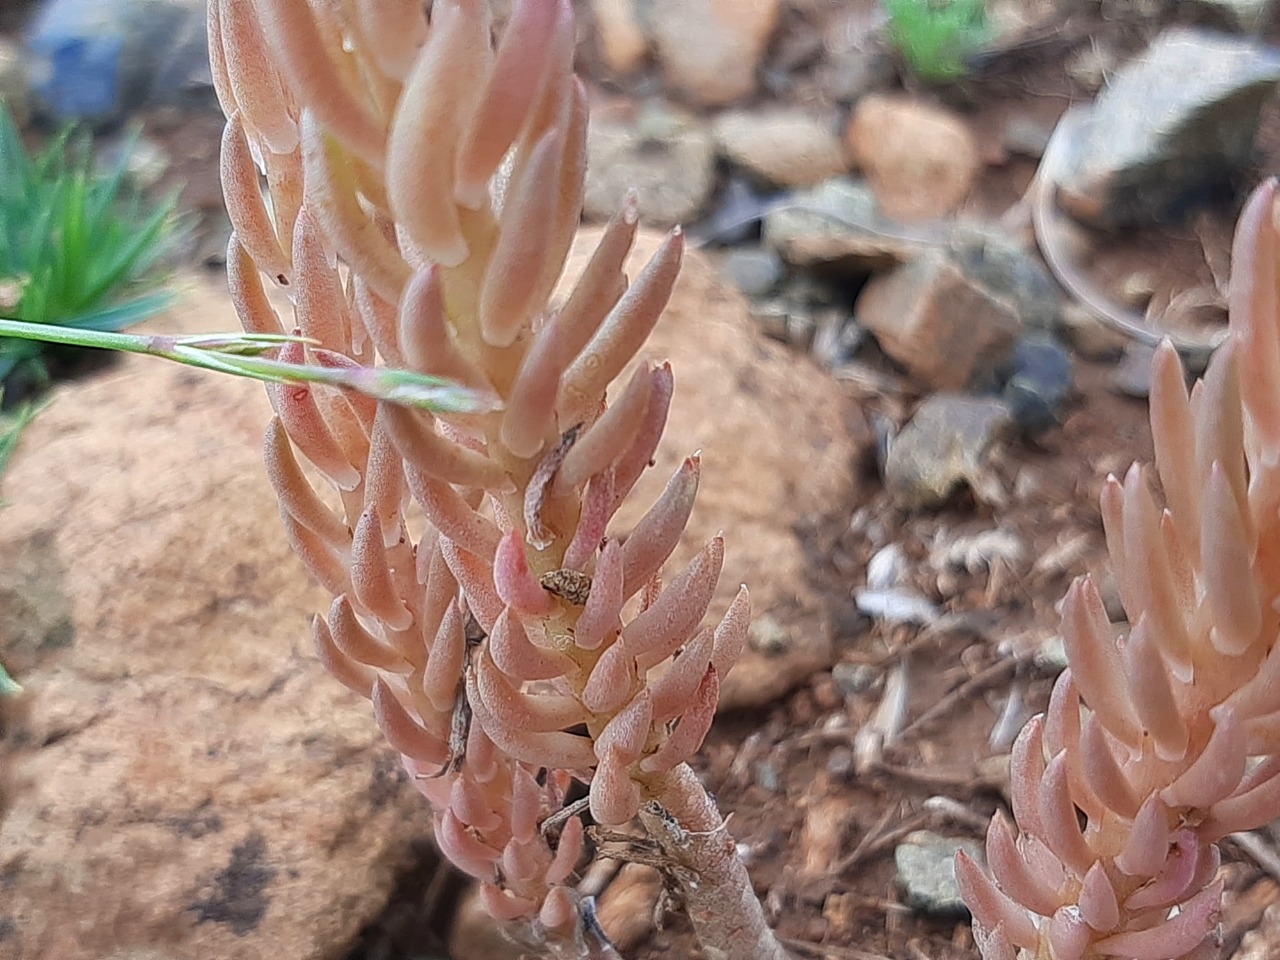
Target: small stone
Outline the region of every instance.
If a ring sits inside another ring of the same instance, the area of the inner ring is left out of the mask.
[[[1152,365],[1155,349],[1147,344],[1134,340],[1126,346],[1122,359],[1112,374],[1112,383],[1116,390],[1122,394],[1137,399],[1146,399],[1150,395]]]
[[[644,62],[648,53],[649,43],[638,19],[635,0],[591,0],[591,4],[597,41],[602,59],[609,70],[616,75],[625,75],[635,72]]]
[[[760,788],[770,793],[780,793],[782,788],[781,775],[776,763],[770,760],[761,760],[754,765],[754,783]]]
[[[1145,226],[1180,219],[1207,202],[1249,168],[1262,109],[1280,82],[1280,56],[1255,42],[1199,29],[1171,28],[1159,36],[1143,54],[1116,72],[1106,89],[1079,119],[1059,181],[1059,198],[1064,208],[1079,220],[1103,227]]]
[[[827,753],[826,769],[828,773],[837,778],[846,778],[854,771],[854,755],[852,750],[847,747],[835,746]]]
[[[654,911],[663,889],[662,875],[653,867],[637,863],[627,863],[601,895],[597,909],[597,917],[614,948],[629,956],[652,936]]]
[[[780,0],[652,0],[651,16],[658,55],[668,85],[692,102],[704,106],[723,106],[746,97],[756,90],[760,63],[779,19]]]
[[[1057,675],[1070,666],[1065,647],[1065,641],[1061,634],[1055,634],[1039,645],[1033,654],[1033,664],[1042,672],[1051,675]]]
[[[767,296],[775,291],[786,276],[786,266],[776,252],[767,248],[742,248],[731,251],[724,261],[724,270],[736,287],[749,297],[758,298]]]
[[[710,134],[695,121],[656,104],[651,106],[640,122],[621,122],[602,118],[588,127],[588,170],[584,200],[584,216],[602,222],[615,214],[632,188],[638,192],[641,221],[665,227],[696,219],[714,189],[714,146]]]
[[[831,675],[838,691],[846,698],[856,696],[873,690],[882,678],[882,670],[870,664],[841,662],[833,666]]]
[[[899,883],[903,889],[905,902],[910,907],[924,914],[935,917],[960,919],[970,915],[960,894],[954,871],[954,861],[957,851],[963,850],[978,863],[986,862],[981,845],[971,840],[945,837],[930,831],[916,831],[895,849],[894,855]]]
[[[763,240],[789,263],[809,269],[826,268],[843,273],[862,274],[889,268],[908,261],[935,239],[885,221],[879,213],[875,195],[866,182],[839,176],[809,190],[794,193],[788,202],[779,203],[764,216]]]
[[[767,656],[777,656],[786,652],[790,645],[789,631],[775,618],[767,613],[753,620],[749,628],[748,641],[751,648]]]
[[[1005,387],[1003,395],[1009,406],[1016,426],[1027,434],[1036,435],[1060,425],[1062,409],[1073,388],[1072,363],[1068,352],[1049,335],[1037,334],[1022,338],[1015,347],[1012,363],[1013,373]]]
[[[885,466],[885,486],[899,506],[909,509],[927,509],[942,507],[964,486],[983,486],[988,450],[1011,419],[1004,401],[993,398],[977,398],[954,394],[938,393],[926,399],[891,445]]]
[[[905,576],[908,568],[908,562],[904,551],[900,544],[892,543],[879,550],[868,560],[866,578],[868,588],[872,590],[888,589],[899,585]]]
[[[994,296],[941,251],[930,251],[889,273],[870,280],[856,303],[856,319],[874,335],[884,350],[920,381],[935,389],[951,390],[994,382],[996,372],[1007,363],[1022,325],[1011,301]]]
[[[965,123],[950,112],[901,95],[870,94],[859,100],[845,135],[851,154],[870,182],[884,214],[898,220],[936,219],[955,211],[967,197],[982,165],[975,139]]]
[[[1120,357],[1130,342],[1130,338],[1083,305],[1077,304],[1067,304],[1062,311],[1061,333],[1074,350],[1086,359],[1095,360],[1114,360]]]
[[[892,624],[931,624],[940,617],[937,607],[914,591],[902,588],[880,590],[861,590],[854,592],[855,602],[859,611],[870,617]]]
[[[844,146],[830,122],[802,110],[790,108],[772,108],[761,111],[729,111],[718,116],[712,127],[721,153],[729,160],[770,184],[798,188],[811,186],[843,173],[849,168]]]
[[[1022,242],[1004,230],[982,223],[958,222],[950,234],[947,245],[951,257],[964,273],[997,298],[1010,301],[1023,324],[1033,329],[1050,332],[1055,331],[1061,324],[1063,299],[1060,288],[1038,258],[1030,254]]]

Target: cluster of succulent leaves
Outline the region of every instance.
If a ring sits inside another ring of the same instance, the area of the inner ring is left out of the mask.
[[[919,79],[928,83],[948,83],[962,79],[969,71],[969,59],[989,42],[992,33],[986,7],[986,0],[882,0],[889,19],[888,30],[890,39],[911,72]]]
[[[112,170],[98,172],[89,137],[68,128],[35,153],[29,155],[11,114],[0,107],[0,255],[0,316],[8,319],[100,331],[121,330],[159,312],[171,302],[171,295],[157,288],[162,266],[183,229],[176,213],[176,195],[153,203],[132,182],[128,168],[133,145],[127,142]],[[51,346],[34,341],[0,338],[0,389],[7,397],[0,406],[10,411],[48,384]],[[10,415],[5,431],[22,419]]]

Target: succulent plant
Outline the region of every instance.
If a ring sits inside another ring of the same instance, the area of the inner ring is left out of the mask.
[[[751,608],[743,587],[718,625],[702,626],[723,562],[719,536],[664,585],[660,575],[690,516],[701,468],[697,455],[687,458],[647,514],[623,537],[609,523],[652,457],[664,427],[674,379],[667,365],[632,364],[667,302],[680,267],[684,238],[674,230],[631,284],[622,270],[638,225],[634,197],[618,212],[568,297],[552,299],[578,225],[585,171],[586,93],[573,73],[574,25],[570,0],[517,0],[497,43],[484,0],[382,0],[217,0],[208,5],[214,86],[227,116],[221,176],[234,230],[228,253],[228,280],[244,328],[256,334],[300,331],[320,347],[290,342],[279,359],[365,367],[377,360],[457,382],[491,398],[491,410],[437,415],[311,384],[273,385],[265,457],[290,544],[335,601],[314,623],[315,648],[332,675],[372,703],[373,716],[434,811],[437,843],[452,862],[479,880],[482,902],[496,918],[522,922],[526,941],[557,957],[590,956],[596,931],[570,881],[584,852],[583,808],[601,825],[625,824],[638,814],[674,872],[708,957],[781,958],[720,815],[686,762],[698,751],[716,710],[718,685],[743,648]],[[283,321],[267,298],[264,275],[292,299],[293,317]],[[575,780],[587,785],[585,804],[570,802]]]
[[[1280,390],[1280,240],[1276,226],[1276,181],[1256,190],[1239,220],[1233,254],[1230,337],[1190,393],[1177,352],[1167,343],[1156,353],[1150,406],[1157,472],[1135,465],[1123,479],[1108,477],[1100,499],[1107,543],[1131,629],[1117,640],[1095,585],[1088,578],[1075,582],[1064,600],[1062,628],[1070,666],[1057,680],[1047,712],[1027,724],[1012,750],[1011,791],[1017,829],[998,814],[987,836],[987,859],[994,881],[964,854],[957,857],[957,877],[974,916],[975,936],[987,960],[1093,960],[1110,956],[1131,960],[1198,960],[1218,956],[1221,891],[1218,842],[1229,833],[1257,828],[1280,815]],[[1164,506],[1152,490],[1158,478]]]

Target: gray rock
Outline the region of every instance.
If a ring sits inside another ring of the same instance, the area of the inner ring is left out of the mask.
[[[871,691],[882,679],[882,670],[870,664],[841,662],[834,665],[831,672],[833,682],[841,695],[847,697],[854,696]]]
[[[1011,420],[1007,404],[997,398],[978,398],[941,392],[927,398],[891,445],[885,463],[885,485],[897,504],[907,509],[928,509],[942,507],[965,485],[981,487],[985,485],[987,455],[991,446]]]
[[[101,124],[116,123],[136,111],[160,106],[190,107],[214,105],[207,51],[205,0],[48,0],[40,6],[25,39],[36,61],[34,93],[38,107],[57,120],[83,119]]]
[[[894,855],[898,880],[903,890],[906,904],[919,912],[933,916],[949,918],[963,918],[968,916],[968,910],[961,897],[954,870],[954,857],[960,849],[980,863],[984,861],[982,848],[976,841],[944,837],[929,831],[916,831],[896,848]]]
[[[784,202],[776,203],[764,218],[763,240],[789,263],[807,268],[827,268],[853,274],[868,273],[903,263],[939,240],[939,234],[925,229],[905,227],[885,220],[878,211],[874,193],[864,181],[839,176],[812,188],[797,192]]]
[[[715,149],[711,135],[692,119],[683,117],[662,106],[653,105],[638,122],[613,122],[606,119],[591,123],[588,133],[588,170],[583,208],[587,219],[606,220],[615,213],[631,188],[639,193],[641,221],[667,227],[696,219],[706,204],[714,184]]]
[[[1103,226],[1136,226],[1182,218],[1249,167],[1261,109],[1280,82],[1280,55],[1252,41],[1192,28],[1176,28],[1165,31],[1143,54],[1116,73],[1108,87],[1082,117],[1058,178],[1061,205],[1080,220]]]
[[[962,271],[981,285],[993,296],[1010,301],[1024,325],[1037,330],[1054,331],[1062,325],[1063,298],[1059,287],[1037,257],[1030,255],[1024,244],[1007,232],[990,224],[962,221],[955,224],[947,243],[950,254]]]
[[[1022,338],[1015,347],[1013,358],[1013,372],[1004,389],[1004,397],[1010,408],[1015,425],[1026,433],[1035,435],[1060,425],[1062,409],[1073,388],[1072,365],[1071,357],[1064,347],[1047,334],[1034,334]]]
[[[786,276],[786,267],[775,251],[765,248],[744,248],[731,251],[725,260],[724,270],[736,287],[749,297],[757,298],[766,296],[774,292]]]
[[[995,386],[1000,371],[1006,368],[1023,323],[1012,300],[995,296],[942,250],[932,250],[889,273],[871,279],[856,303],[856,318],[877,340],[885,351],[923,383],[935,389],[954,390],[975,386]]]
[[[1274,0],[1190,0],[1185,6],[1203,10],[1221,21],[1228,26],[1247,31],[1261,31],[1271,20],[1274,14]]]
[[[25,126],[29,117],[30,105],[30,75],[24,55],[17,46],[5,38],[0,37],[0,101],[8,110],[20,129]]]
[[[782,107],[763,110],[734,110],[720,114],[713,123],[713,131],[719,150],[728,160],[769,184],[786,187],[809,187],[845,172],[850,165],[841,138],[837,135],[834,122],[795,108]]]

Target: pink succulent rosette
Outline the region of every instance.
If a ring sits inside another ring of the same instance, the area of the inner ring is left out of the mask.
[[[421,0],[215,0],[209,4],[210,49],[216,88],[228,120],[223,142],[222,181],[234,229],[228,256],[229,282],[244,328],[258,333],[298,329],[318,345],[292,344],[281,358],[366,366],[379,361],[456,381],[492,397],[489,411],[440,416],[314,386],[272,387],[265,456],[289,540],[310,571],[335,597],[327,616],[314,619],[315,650],[336,678],[372,702],[374,718],[435,810],[436,837],[448,858],[480,881],[484,904],[495,917],[523,921],[534,942],[559,956],[578,956],[589,928],[571,881],[585,847],[578,806],[566,806],[574,779],[585,783],[591,816],[602,825],[652,820],[665,853],[699,879],[687,893],[701,934],[731,957],[781,957],[719,815],[688,767],[713,721],[720,681],[743,650],[750,612],[745,587],[718,624],[702,626],[723,562],[718,537],[664,585],[659,574],[686,527],[699,481],[699,459],[686,459],[657,501],[623,540],[609,522],[654,456],[674,389],[671,368],[642,362],[616,387],[662,313],[680,269],[684,240],[676,229],[632,283],[622,271],[638,225],[634,197],[614,217],[575,287],[560,303],[551,301],[579,222],[585,170],[586,95],[572,71],[575,35],[570,0],[518,0],[496,44],[487,1],[435,0],[428,16]],[[283,321],[268,299],[266,282],[289,294],[293,316]]]
[[[1058,960],[1207,960],[1219,954],[1219,840],[1230,833],[1257,828],[1280,815],[1280,350],[1280,249],[1275,222],[1275,181],[1258,188],[1240,217],[1233,255],[1230,338],[1189,393],[1178,355],[1167,342],[1156,354],[1150,403],[1157,476],[1135,464],[1123,480],[1107,478],[1101,503],[1108,548],[1131,629],[1117,639],[1095,586],[1087,578],[1073,584],[1063,604],[1063,630],[1070,667],[1057,680],[1047,713],[1030,721],[1014,745],[1010,772],[1015,828],[1001,815],[993,821],[986,844],[990,878],[963,854],[957,860],[958,879],[975,918],[975,934],[987,960],[1029,957]],[[1164,506],[1152,490],[1158,478]]]

